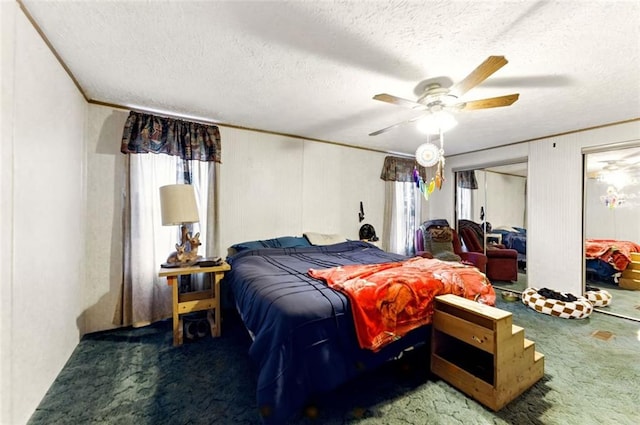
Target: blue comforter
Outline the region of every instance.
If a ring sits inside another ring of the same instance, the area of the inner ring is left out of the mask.
[[[232,268],[225,278],[225,284],[229,286],[240,314],[253,339],[248,353],[257,367],[257,404],[264,423],[281,424],[300,412],[311,395],[332,390],[363,371],[373,368],[396,356],[404,349],[425,342],[428,337],[428,327],[419,328],[377,352],[361,349],[357,341],[351,309],[346,296],[329,288],[324,282],[311,278],[307,273],[309,268],[321,269],[340,265],[378,263],[402,260],[407,257],[385,252],[365,242],[351,241],[333,245],[293,248],[246,250],[228,258]]]
[[[516,250],[518,254],[518,262],[526,262],[526,243],[527,235],[525,229],[518,228],[517,232],[510,231],[497,229],[492,230],[492,233],[498,233],[502,234],[502,244],[507,248]]]

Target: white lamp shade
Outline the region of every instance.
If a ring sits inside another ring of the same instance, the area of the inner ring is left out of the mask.
[[[199,220],[194,188],[192,185],[182,184],[174,184],[160,187],[161,212],[163,225],[178,225],[186,223],[191,223],[198,222]]]
[[[440,131],[445,132],[450,130],[456,126],[457,122],[452,115],[444,111],[438,111],[428,114],[417,122],[417,127],[419,131],[425,134],[438,134]]]

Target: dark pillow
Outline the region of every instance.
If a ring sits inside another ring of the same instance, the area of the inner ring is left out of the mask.
[[[231,248],[238,252],[250,249],[273,248],[306,247],[311,246],[307,239],[302,237],[283,236],[285,237],[281,237],[265,240],[248,241],[232,245]]]
[[[304,247],[312,246],[307,239],[303,237],[284,236],[284,237],[275,238],[266,241],[270,247],[277,248]]]
[[[231,248],[237,252],[244,251],[242,250],[257,249],[263,248],[266,246],[260,241],[255,240],[257,241],[249,241],[236,244],[232,245]]]

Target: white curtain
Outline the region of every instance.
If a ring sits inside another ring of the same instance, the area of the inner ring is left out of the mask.
[[[185,162],[179,157],[162,154],[127,154],[129,175],[125,192],[124,231],[124,271],[121,302],[114,318],[114,323],[121,325],[143,326],[158,320],[171,317],[172,313],[171,302],[172,294],[165,278],[158,277],[158,269],[174,249],[180,238],[180,226],[162,226],[159,195],[159,188],[166,184],[184,183],[189,174],[196,192],[200,222],[192,225],[192,233],[200,232],[201,245],[198,254],[205,256],[218,256],[217,217],[217,203],[215,195],[217,164],[212,162],[188,161],[189,170],[184,169]]]
[[[415,232],[420,223],[421,212],[420,191],[416,189],[415,183],[409,182],[385,181],[385,199],[384,230],[383,234],[386,236],[383,241],[383,249],[387,251],[405,255],[415,255]]]
[[[473,195],[472,189],[457,187],[457,195],[458,203],[457,201],[458,215],[457,219],[462,219],[473,220],[472,214],[473,208]]]

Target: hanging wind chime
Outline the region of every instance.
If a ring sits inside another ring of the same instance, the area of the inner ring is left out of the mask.
[[[435,175],[430,178],[428,185],[426,182],[428,178],[425,172],[424,180],[420,174],[418,167],[414,166],[413,175],[416,186],[421,192],[427,202],[430,195],[436,188],[440,190],[444,181],[444,167],[445,163],[444,150],[444,134],[441,128],[439,130],[440,143],[440,147],[430,142],[428,134],[427,137],[427,142],[419,146],[416,151],[415,156],[417,163],[426,168],[437,166]]]

